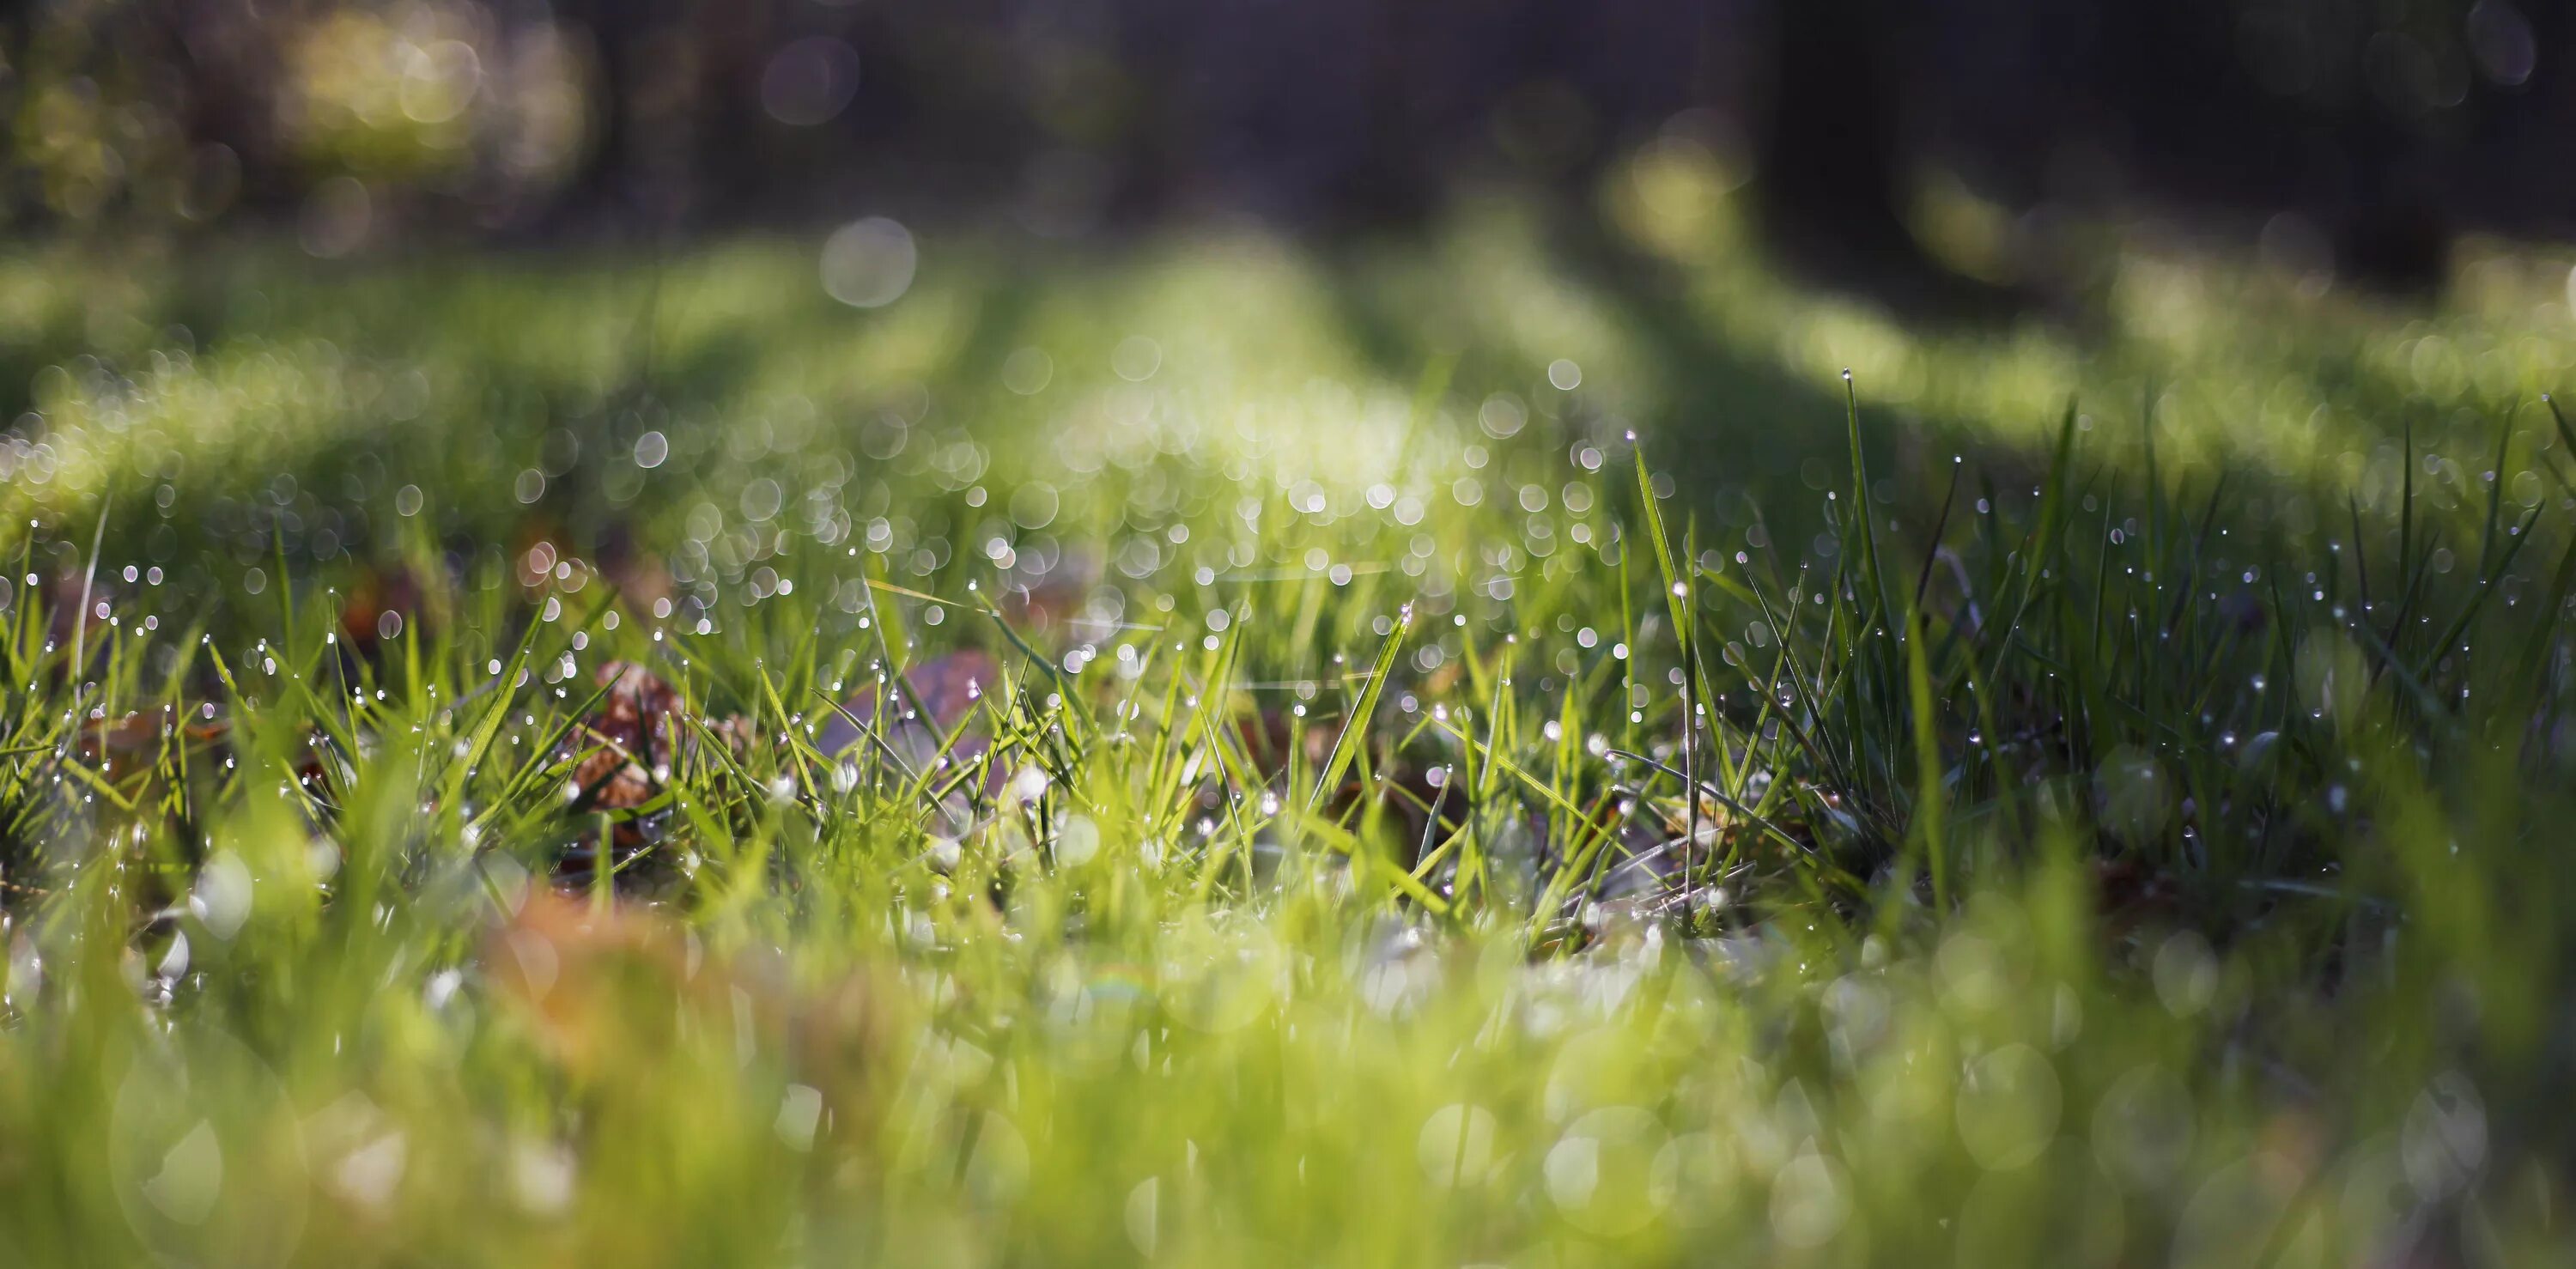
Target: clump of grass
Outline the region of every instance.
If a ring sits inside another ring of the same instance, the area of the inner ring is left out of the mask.
[[[2540,402],[2494,420],[2482,476],[2452,484],[2403,431],[2403,497],[2323,531],[2250,511],[2270,485],[2170,470],[2156,423],[2064,411],[2046,448],[1889,471],[1851,390],[1817,401],[1849,464],[1806,498],[1735,522],[1659,462],[1694,442],[1677,427],[1640,445],[1601,398],[1510,386],[1446,358],[1401,389],[1304,382],[1359,367],[1172,340],[1214,369],[1139,374],[1094,331],[1009,332],[928,361],[929,389],[814,368],[846,328],[793,329],[745,376],[687,338],[621,363],[595,296],[547,299],[480,276],[425,298],[419,345],[226,342],[144,369],[92,361],[47,382],[45,478],[10,493],[0,812],[9,955],[0,1061],[0,1247],[16,1260],[169,1258],[235,1264],[485,1260],[1431,1263],[1713,1259],[1995,1263],[2523,1261],[2564,1240],[2567,883],[2550,856],[2568,799],[2569,505],[2515,491],[2568,488],[2567,431]],[[449,323],[478,300],[531,320],[565,355],[483,346]],[[1058,348],[1053,395],[993,392],[986,362],[1023,338]],[[863,357],[920,335],[936,314],[868,332]]]

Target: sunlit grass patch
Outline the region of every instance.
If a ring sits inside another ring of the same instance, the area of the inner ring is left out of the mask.
[[[2123,266],[2137,306],[2096,360],[2055,332],[1932,338],[1709,260],[1681,281],[1710,323],[1675,335],[1662,311],[1494,220],[1422,255],[1308,255],[1240,234],[1145,245],[1115,264],[1055,265],[932,238],[902,299],[862,313],[821,292],[812,243],[709,247],[666,262],[492,260],[301,275],[272,261],[138,291],[132,323],[29,319],[30,398],[0,472],[0,862],[9,949],[0,1071],[0,1250],[22,1260],[1185,1262],[2339,1263],[2410,1256],[2517,1264],[2565,1241],[2566,890],[2570,436],[2550,408],[2445,360],[2517,318],[2448,315],[2433,332],[2366,313],[2304,313],[2270,344],[2223,339],[2230,279]],[[2172,402],[2141,422],[2127,390],[2164,373],[2189,400],[2333,401],[2314,448]],[[1714,383],[1743,382],[1739,413],[1692,417]]]

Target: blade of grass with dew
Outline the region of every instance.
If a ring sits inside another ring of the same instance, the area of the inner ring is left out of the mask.
[[[1367,729],[1405,641],[1411,631],[1414,615],[1412,605],[1404,605],[1398,613],[1373,662],[1369,678],[1358,695],[1304,803],[1307,815],[1318,813],[1328,792],[1335,787],[1366,739]]]

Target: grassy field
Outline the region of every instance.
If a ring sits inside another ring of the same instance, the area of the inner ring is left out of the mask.
[[[734,1263],[2524,1265],[2570,1258],[2572,991],[2575,437],[2540,397],[2576,371],[2565,259],[2473,246],[2442,309],[2410,312],[2132,235],[2105,235],[2072,322],[1923,334],[1749,263],[1715,175],[1666,151],[1608,196],[1601,235],[1501,206],[1463,213],[1430,241],[1302,249],[1248,231],[1176,235],[1072,260],[931,234],[900,300],[862,312],[817,284],[817,236],[584,254],[436,256],[321,267],[262,243],[31,247],[0,261],[0,385],[24,410],[0,451],[0,857],[8,950],[0,1044],[0,1260],[36,1264]]]

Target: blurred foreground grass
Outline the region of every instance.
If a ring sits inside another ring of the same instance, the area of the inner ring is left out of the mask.
[[[1249,233],[1165,239],[1076,263],[931,238],[901,299],[857,312],[824,294],[810,241],[697,247],[668,258],[452,257],[319,269],[251,243],[194,256],[52,247],[0,262],[0,383],[28,385],[1,459],[1,859],[9,950],[0,1063],[0,1256],[27,1263],[1243,1263],[2532,1264],[2568,1255],[2571,877],[2560,858],[2570,811],[2570,436],[2538,398],[2569,366],[2565,260],[2475,251],[2446,310],[2398,313],[2290,279],[2117,243],[2083,292],[2089,335],[2037,326],[1926,336],[1748,264],[1706,156],[1661,146],[1606,196],[1607,243],[1489,209],[1433,242],[1305,253]]]

